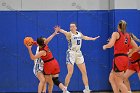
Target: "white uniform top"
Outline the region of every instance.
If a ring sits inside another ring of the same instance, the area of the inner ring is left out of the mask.
[[[42,58],[39,58],[34,60],[35,64],[37,64],[38,62],[37,60]],[[36,55],[39,51],[39,45],[36,50]],[[39,62],[40,63],[44,64],[42,63],[44,63],[41,59],[41,62]]]
[[[82,34],[81,33],[77,31],[76,33],[78,34],[74,35],[76,34],[73,34],[70,30],[71,36],[70,40],[68,40],[68,49],[66,59],[66,64],[73,64],[74,66],[74,63],[79,64],[83,64],[84,63],[84,59],[81,51],[80,50],[82,43]]]
[[[69,41],[68,39],[68,50],[79,51],[80,51],[81,46],[82,42],[82,34],[79,32],[77,31],[76,33],[78,34],[73,34],[70,30],[71,37]]]
[[[39,72],[43,72],[43,68],[44,64],[43,60],[40,58],[38,58],[34,60],[34,66],[33,71],[36,76],[37,76],[38,71]],[[36,55],[39,51],[39,47],[37,47],[36,51]]]

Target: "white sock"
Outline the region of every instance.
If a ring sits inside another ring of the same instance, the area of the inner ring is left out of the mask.
[[[62,90],[64,93],[66,91],[66,87],[65,86]]]
[[[89,90],[89,86],[85,86],[85,89],[88,90]]]
[[[130,91],[128,91],[128,93],[133,93]]]
[[[67,90],[67,87],[64,88]]]

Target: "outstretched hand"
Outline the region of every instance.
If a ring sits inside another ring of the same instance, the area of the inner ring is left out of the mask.
[[[95,40],[99,38],[100,38],[100,36],[96,36],[98,37],[95,37]]]
[[[54,27],[55,33],[56,34],[60,34],[58,33],[60,30],[60,26],[56,26]]]

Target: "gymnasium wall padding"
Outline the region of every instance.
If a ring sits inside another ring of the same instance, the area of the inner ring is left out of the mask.
[[[139,30],[140,25],[139,21],[140,11],[134,9],[120,10],[103,10],[81,11],[14,11],[16,12],[10,11],[0,11],[0,26],[1,30],[0,45],[1,49],[0,54],[0,69],[1,73],[0,80],[0,92],[37,92],[37,87],[39,82],[33,73],[33,62],[30,58],[27,50],[23,43],[23,41],[26,36],[30,36],[34,39],[41,36],[47,37],[54,32],[53,28],[55,25],[59,25],[65,30],[69,31],[69,24],[72,22],[76,22],[79,31],[88,36],[94,37],[100,35],[101,37],[95,41],[83,41],[82,49],[85,60],[85,63],[87,67],[87,72],[89,80],[89,83],[91,90],[98,91],[110,91],[111,88],[108,77],[112,67],[113,49],[109,49],[104,51],[102,49],[102,45],[106,44],[106,40],[111,36],[112,32],[116,30],[118,22],[122,19],[126,20],[128,27],[128,32],[133,32],[136,36],[140,37],[140,28]],[[67,73],[66,62],[67,41],[64,35],[60,33],[48,44],[54,56],[59,62],[61,68],[60,79],[63,83]],[[80,71],[75,64],[74,68],[74,72],[68,89],[71,91],[82,91],[84,88]],[[132,86],[132,90],[140,90],[138,79],[137,75],[130,78]],[[59,91],[61,90],[54,86],[54,91]],[[36,47],[37,46],[33,46],[33,51],[35,54]]]

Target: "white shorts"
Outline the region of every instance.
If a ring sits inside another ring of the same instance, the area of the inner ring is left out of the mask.
[[[69,50],[67,52],[66,60],[66,64],[73,64],[74,66],[74,63],[79,64],[85,63],[84,62],[84,58],[81,51],[77,51]]]
[[[35,60],[35,62],[34,66],[33,71],[36,77],[37,75],[38,72],[42,72],[43,74],[43,65],[44,67],[43,63],[44,63],[41,58],[39,58]]]

